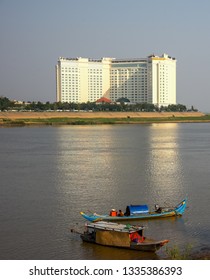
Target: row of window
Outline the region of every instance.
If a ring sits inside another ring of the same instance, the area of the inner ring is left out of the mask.
[[[62,71],[70,70],[73,71],[78,71],[79,70],[78,67],[62,67],[61,70]]]
[[[145,80],[112,80],[111,83],[111,85],[119,84],[123,84],[121,83],[129,85],[143,84],[147,84],[147,81]]]
[[[102,70],[96,69],[88,69],[88,73],[92,73],[91,74],[93,73],[98,74],[98,73],[102,74]]]

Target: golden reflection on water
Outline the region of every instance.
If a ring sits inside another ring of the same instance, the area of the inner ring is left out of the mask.
[[[150,138],[149,145],[150,145],[148,161],[148,169],[147,171],[150,177],[150,182],[153,187],[152,190],[154,193],[154,197],[167,199],[167,197],[172,197],[173,194],[177,199],[180,197],[182,190],[182,164],[180,154],[179,144],[178,140],[179,134],[179,128],[178,124],[174,123],[167,124],[152,124],[150,131]]]
[[[60,182],[59,187],[62,188],[64,193],[74,196],[74,201],[84,201],[85,205],[88,200],[91,205],[91,210],[95,210],[100,209],[101,200],[109,194],[112,196],[117,196],[118,189],[113,187],[109,182],[109,178],[112,177],[115,170],[113,166],[113,150],[112,127],[104,125],[105,126],[75,126],[68,129],[65,126],[65,130],[59,128],[57,132],[57,143],[60,153],[57,158],[57,168],[60,175]],[[79,211],[84,210],[80,205]],[[67,195],[62,199],[68,199]]]

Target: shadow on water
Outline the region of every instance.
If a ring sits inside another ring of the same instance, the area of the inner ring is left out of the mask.
[[[117,248],[107,247],[101,245],[84,243],[81,246],[83,250],[85,250],[88,255],[90,251],[90,255],[95,256],[95,259],[102,260],[151,260],[158,260],[159,258],[157,254],[156,253],[146,252],[138,252],[126,249]]]

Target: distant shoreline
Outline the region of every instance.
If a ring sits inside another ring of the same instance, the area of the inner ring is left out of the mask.
[[[86,112],[82,111],[72,112],[65,112],[63,111],[59,112],[55,111],[51,112],[46,111],[42,112],[21,112],[7,111],[5,112],[0,112],[0,126],[13,126],[36,125],[73,125],[116,124],[133,124],[156,123],[184,123],[188,122],[192,123],[205,122],[210,122],[210,115],[199,112]]]

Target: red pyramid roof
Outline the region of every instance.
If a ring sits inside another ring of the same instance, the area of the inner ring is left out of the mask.
[[[111,100],[105,97],[102,97],[95,102],[97,103],[111,103]]]

